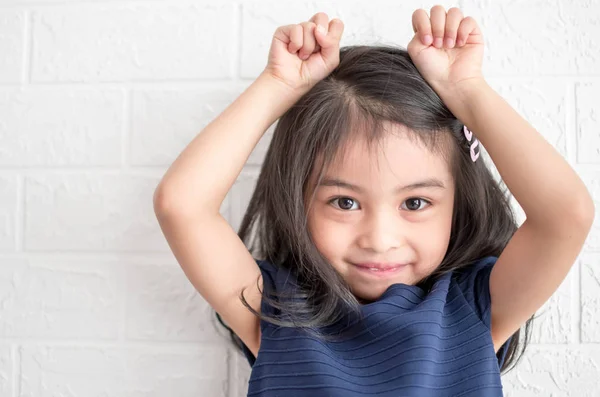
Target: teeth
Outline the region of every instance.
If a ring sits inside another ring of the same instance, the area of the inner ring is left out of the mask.
[[[397,267],[381,268],[373,267],[359,266],[366,270],[368,270],[374,272],[381,272],[397,270],[399,267],[398,265]]]

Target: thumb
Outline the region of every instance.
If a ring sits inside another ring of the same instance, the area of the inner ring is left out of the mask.
[[[411,57],[413,60],[415,55],[416,57],[421,51],[430,47],[432,45],[424,45],[418,33],[413,36],[412,40],[408,43],[407,47],[407,51]]]

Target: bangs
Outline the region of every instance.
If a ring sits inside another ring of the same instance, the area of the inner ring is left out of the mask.
[[[415,129],[410,127],[419,125],[419,123],[410,122],[404,118],[400,117],[404,113],[399,109],[389,109],[390,105],[385,103],[354,96],[348,90],[344,91],[348,97],[340,101],[338,96],[338,108],[336,112],[332,112],[321,120],[319,131],[320,136],[316,137],[315,152],[314,156],[315,160],[307,175],[304,191],[307,214],[310,209],[316,193],[316,187],[321,183],[326,171],[332,164],[345,162],[350,148],[358,142],[364,145],[364,149],[377,158],[376,152],[383,150],[384,140],[392,134],[407,138],[412,143],[427,149],[431,152],[444,158],[450,169],[453,169],[455,143],[451,132],[447,128],[431,129]],[[392,124],[401,128],[390,128]]]

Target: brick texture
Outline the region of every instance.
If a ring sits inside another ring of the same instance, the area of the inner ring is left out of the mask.
[[[412,36],[410,15],[416,7],[430,8],[434,3],[383,0],[361,1],[103,0],[1,0],[0,11],[0,397],[101,396],[177,396],[244,397],[250,372],[245,359],[233,348],[208,305],[187,280],[164,239],[152,209],[152,195],[158,181],[185,145],[247,87],[265,66],[272,35],[279,25],[297,23],[322,10],[345,21],[346,28],[342,45],[376,43],[406,45]],[[484,72],[490,83],[574,166],[600,205],[600,50],[600,0],[512,1],[461,0],[457,3],[439,1],[444,7],[459,6],[481,24],[486,42]],[[530,350],[515,370],[504,377],[505,393],[511,397],[542,396],[597,396],[600,388],[600,223],[597,218],[583,251],[563,284],[538,313]],[[221,207],[221,212],[236,230],[241,222],[273,131],[267,130]],[[521,208],[514,202],[520,221],[525,219]]]

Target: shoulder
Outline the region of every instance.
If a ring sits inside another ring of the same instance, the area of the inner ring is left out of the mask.
[[[498,258],[495,256],[486,256],[470,263],[455,270],[453,273],[454,278],[458,280],[463,281],[468,278],[473,276],[480,272],[485,271],[491,271],[491,269],[496,262]]]
[[[490,332],[491,339],[491,309],[490,278],[491,272],[498,258],[494,256],[487,256],[476,261],[471,264],[464,267],[453,272],[453,282],[458,292],[464,299],[479,319]],[[500,367],[502,367],[508,352],[512,337],[511,336],[498,350],[496,356]]]
[[[268,260],[260,259],[255,259],[256,262],[261,272],[263,279],[264,288],[270,292],[286,290],[291,285],[295,285],[294,281],[295,279],[292,272],[288,268],[283,265],[274,263]]]
[[[454,270],[452,274],[452,278],[454,282],[458,283],[461,287],[469,289],[482,281],[481,278],[487,276],[488,278],[492,269],[498,258],[494,256],[487,256]]]
[[[277,267],[271,262],[267,260],[259,259],[254,258],[261,272],[262,277],[264,282],[272,284],[277,275]]]
[[[261,309],[262,313],[271,316],[276,316],[281,314],[275,303],[283,299],[287,299],[295,293],[298,288],[298,283],[294,272],[285,264],[280,264],[274,263],[268,260],[259,259],[255,259],[262,275],[262,289],[261,293],[262,297]]]
[[[488,256],[480,259],[453,272],[452,279],[453,283],[460,293],[487,327],[490,328],[490,313],[491,303],[489,283],[491,271],[498,258],[494,256]]]
[[[278,310],[268,303],[268,299],[273,299],[277,289],[276,285],[276,281],[278,277],[279,269],[277,266],[268,260],[253,258],[255,261],[260,271],[261,276],[257,284],[261,295],[260,313],[263,315],[272,316],[277,315]],[[256,356],[244,342],[239,338],[234,338],[250,365],[253,366],[256,360]],[[262,344],[262,337],[264,329],[267,324],[263,319],[259,319],[260,338],[259,349]]]

